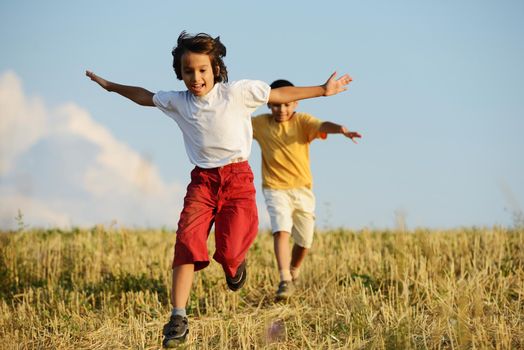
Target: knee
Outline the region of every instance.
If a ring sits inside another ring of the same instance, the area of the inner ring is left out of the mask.
[[[280,240],[289,239],[290,235],[291,234],[285,231],[277,231],[273,233],[273,236],[275,240]]]

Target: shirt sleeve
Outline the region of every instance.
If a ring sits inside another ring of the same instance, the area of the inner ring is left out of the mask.
[[[163,112],[172,118],[177,113],[177,109],[180,103],[175,102],[181,97],[180,92],[174,91],[159,91],[153,95],[153,102],[157,108],[158,108]]]
[[[323,139],[327,139],[327,134],[319,131],[320,126],[322,125],[323,121],[308,114],[303,114],[301,118],[301,125],[304,132],[306,136],[308,142],[310,142],[317,138]]]
[[[165,109],[169,107],[171,99],[172,92],[164,91],[159,91],[153,95],[153,102],[157,107],[161,109]]]
[[[269,95],[271,90],[270,86],[266,83],[262,81],[256,80],[241,80],[237,82],[241,88],[243,101],[245,106],[253,111],[260,106],[267,103],[269,99]]]

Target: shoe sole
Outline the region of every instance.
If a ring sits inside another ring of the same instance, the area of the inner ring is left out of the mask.
[[[243,268],[243,275],[239,282],[234,284],[232,283],[226,278],[226,280],[228,287],[231,291],[235,292],[242,288],[245,283],[247,279],[247,269],[245,261],[243,263],[244,267]]]
[[[163,348],[175,348],[185,343],[187,336],[189,332],[189,329],[187,329],[185,333],[180,337],[168,339],[165,339],[163,342]]]
[[[286,300],[290,299],[293,295],[293,293],[286,293],[284,294],[277,294],[275,297],[276,300],[279,301]]]

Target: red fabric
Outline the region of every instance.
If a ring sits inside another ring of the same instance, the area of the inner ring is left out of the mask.
[[[218,168],[206,169],[195,167],[191,173],[191,182],[188,186],[183,209],[179,219],[175,249],[173,267],[184,264],[195,263],[195,272],[209,265],[209,258],[207,248],[207,239],[213,223],[215,224],[215,238],[216,248],[213,258],[222,265],[227,275],[234,276],[238,267],[242,262],[258,231],[258,219],[252,171],[247,161],[243,161]]]

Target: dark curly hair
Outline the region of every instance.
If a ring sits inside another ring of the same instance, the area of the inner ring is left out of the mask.
[[[173,65],[176,75],[179,80],[182,80],[181,58],[185,52],[190,51],[196,53],[209,55],[214,75],[214,82],[228,82],[228,77],[227,68],[224,63],[222,58],[226,56],[226,47],[221,42],[219,37],[214,38],[205,33],[200,33],[195,35],[191,35],[184,31],[178,36],[177,45],[172,51],[173,59]]]

